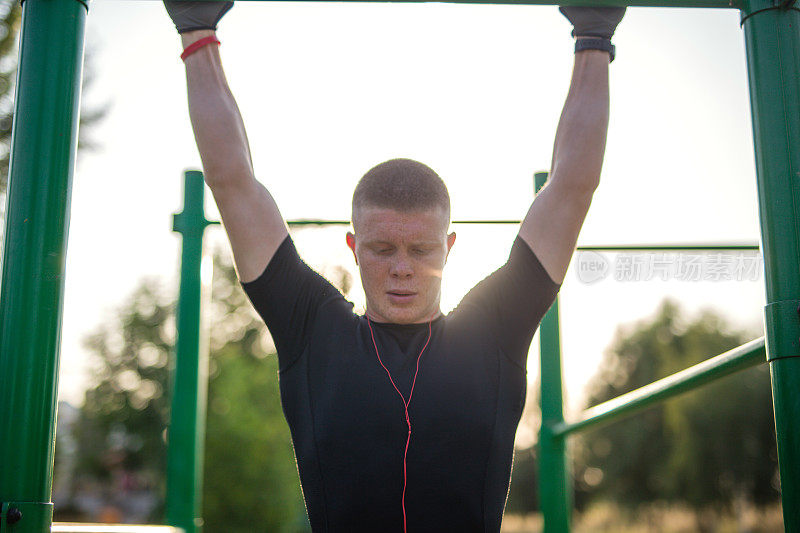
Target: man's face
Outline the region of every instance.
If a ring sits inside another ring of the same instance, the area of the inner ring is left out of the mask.
[[[358,264],[367,301],[367,316],[373,321],[397,323],[419,323],[431,320],[440,314],[439,308],[442,273],[449,251],[455,240],[455,233],[447,234],[448,219],[441,207],[418,211],[399,211],[391,209],[366,206],[359,209],[356,215],[357,223],[354,234],[348,232],[347,241]]]

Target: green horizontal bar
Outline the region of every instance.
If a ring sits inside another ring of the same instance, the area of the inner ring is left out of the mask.
[[[313,219],[297,219],[295,220],[288,220],[287,223],[290,226],[348,226],[352,223],[348,220],[335,220]],[[520,224],[521,220],[493,220],[487,219],[485,220],[457,220],[451,221],[451,224],[474,224],[479,225],[483,224],[487,225],[489,224],[512,225]]]
[[[52,523],[51,533],[136,533],[140,532],[145,533],[184,533],[183,529],[174,527],[159,525],[127,525],[105,524],[73,523]]]
[[[579,251],[682,251],[688,250],[699,251],[751,250],[755,251],[759,250],[759,245],[755,244],[672,244],[670,245],[597,245],[579,246],[575,249]],[[348,226],[352,223],[348,220],[304,219],[286,220],[289,226]],[[474,219],[476,220],[453,220],[450,224],[493,225],[515,225],[520,224],[521,220]]]
[[[759,246],[755,244],[673,244],[669,245],[601,245],[579,246],[575,249],[581,251],[636,251],[683,250],[759,250]],[[348,226],[352,223],[348,220],[304,219],[287,220],[288,226]],[[471,220],[453,220],[450,224],[493,225],[518,225],[523,221],[508,219],[473,219]]]
[[[728,375],[766,362],[765,338],[761,337],[655,382],[583,411],[581,419],[577,422],[555,424],[552,428],[553,436],[561,436],[578,431],[582,431],[602,424],[616,420],[680,394],[694,389]]]
[[[679,0],[675,1],[665,0],[562,0],[556,2],[551,0],[447,0],[437,3],[494,4],[529,5],[591,6],[630,6],[653,7],[678,7],[701,8],[739,8],[741,0]],[[387,0],[392,3],[430,3],[423,0]],[[343,0],[343,1],[367,3],[380,3],[370,0]],[[238,0],[242,1],[266,1],[264,0]],[[318,1],[316,0],[299,0],[303,1]]]
[[[671,245],[608,245],[578,246],[576,249],[580,251],[676,251],[687,251],[742,250],[759,250],[759,245],[755,244],[673,244]]]

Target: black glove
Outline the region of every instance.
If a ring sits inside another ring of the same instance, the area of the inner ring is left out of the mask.
[[[190,1],[164,0],[164,4],[167,11],[174,23],[177,29],[179,34],[190,31],[204,29],[216,30],[219,21],[227,11],[231,9],[234,3],[233,1]]]
[[[585,36],[598,37],[610,40],[613,35],[616,28],[624,16],[626,9],[625,7],[591,7],[563,6],[558,8],[564,16],[573,24],[574,29],[572,33],[572,37]]]

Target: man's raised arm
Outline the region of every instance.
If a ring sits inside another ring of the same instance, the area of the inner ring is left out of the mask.
[[[189,111],[197,146],[201,157],[205,180],[212,192],[232,248],[239,279],[244,282],[253,281],[262,273],[277,249],[288,233],[277,206],[268,191],[255,179],[250,150],[242,118],[223,71],[215,33],[217,23],[232,6],[234,2],[192,2],[165,0],[164,4],[181,36],[187,80]]]
[[[609,117],[609,92],[608,69],[614,53],[610,40],[625,12],[625,8],[605,8],[571,7],[560,10],[574,24],[573,35],[577,37],[573,72],[570,87],[557,129],[550,178],[546,187],[537,195],[521,227],[519,235],[531,248],[554,282],[562,283],[574,250],[580,230],[589,208],[593,194],[598,185],[604,156]]]

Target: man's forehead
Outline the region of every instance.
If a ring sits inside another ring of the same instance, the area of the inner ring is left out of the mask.
[[[446,213],[439,207],[417,210],[400,210],[370,206],[364,206],[357,209],[354,213],[354,228],[357,234],[377,237],[381,234],[399,234],[411,236],[440,238],[446,231],[449,224]]]

